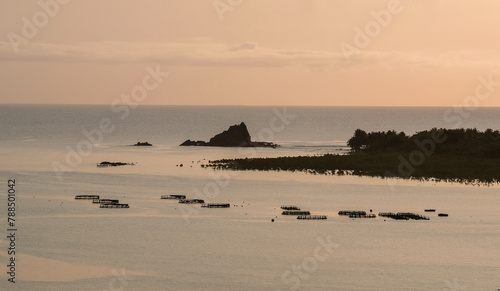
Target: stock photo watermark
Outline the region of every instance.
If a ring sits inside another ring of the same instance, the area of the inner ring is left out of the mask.
[[[127,277],[125,268],[123,268],[119,271],[115,269],[111,270],[111,274],[113,275],[113,278],[109,281],[107,289],[101,289],[104,291],[121,291],[125,289],[123,288],[129,285],[128,281],[132,281],[133,277],[128,276]]]
[[[401,13],[404,9],[399,0],[390,0],[387,4],[387,9],[383,9],[377,12],[373,10],[370,13],[373,19],[366,23],[363,29],[357,26],[354,27],[355,34],[353,38],[352,44],[344,42],[340,43],[339,46],[345,59],[349,64],[351,61],[351,56],[360,52],[367,47],[375,37],[379,36],[382,31],[382,29],[388,27],[392,20],[393,16]]]
[[[239,174],[235,171],[223,172],[214,170],[209,173],[211,181],[206,183],[202,188],[194,188],[193,192],[195,195],[195,199],[200,199],[207,201],[216,198],[221,192],[225,188],[230,184],[232,177],[233,177]],[[297,116],[289,113],[288,114],[287,107],[284,107],[280,110],[274,107],[272,111],[274,115],[269,122],[269,126],[260,129],[257,135],[259,140],[267,140],[271,142],[275,140],[275,134],[283,131]],[[199,209],[188,204],[181,204],[179,209],[185,222],[189,224],[191,215],[198,215],[201,211]],[[238,153],[245,155],[249,159],[257,157],[257,148],[253,147],[238,147]]]
[[[72,0],[42,0],[38,1],[39,8],[30,18],[26,17],[21,17],[22,26],[19,34],[14,32],[10,32],[6,35],[15,53],[19,53],[19,46],[22,44],[26,44],[38,34],[40,30],[48,25],[50,20],[56,16],[61,10],[62,6],[67,4]]]
[[[7,265],[8,271],[8,282],[12,283],[16,283],[16,275],[17,269],[16,252],[16,244],[17,224],[16,219],[17,208],[16,183],[16,179],[7,179],[7,226],[6,230],[8,243],[7,255],[9,264]]]
[[[205,201],[208,201],[215,198],[219,196],[220,192],[230,184],[231,177],[238,174],[235,172],[226,172],[212,170],[209,174],[213,180],[206,183],[201,190],[197,187],[192,190],[195,195],[195,199],[201,199]],[[200,212],[199,208],[197,208],[189,204],[182,204],[179,206],[179,210],[186,224],[190,224],[190,216],[194,215],[198,215]]]
[[[272,142],[275,141],[275,134],[282,132],[297,116],[287,112],[287,107],[284,107],[280,110],[274,107],[272,111],[274,115],[269,122],[269,126],[261,129],[258,133],[257,136],[259,140]],[[249,154],[248,158],[255,158],[257,154],[257,150],[254,146],[250,148],[238,148],[238,151],[242,154]]]
[[[102,118],[99,122],[99,126],[89,131],[85,129],[82,132],[84,138],[74,147],[66,146],[67,153],[64,164],[53,160],[52,167],[54,172],[58,180],[62,182],[64,173],[73,171],[77,167],[83,162],[84,157],[91,154],[95,146],[103,142],[105,134],[111,134],[116,128],[115,122],[110,118]],[[131,109],[135,108],[142,102],[147,99],[149,92],[155,89],[169,76],[169,72],[164,72],[160,70],[160,66],[156,64],[155,69],[148,65],[145,69],[147,73],[143,78],[141,85],[134,86],[128,94],[124,94],[119,98],[115,99],[110,106],[110,110],[115,114],[119,114],[118,119],[125,120],[130,114]]]
[[[496,87],[500,86],[500,81],[493,81],[494,74],[490,73],[486,78],[483,76],[478,76],[479,83],[475,89],[474,94],[468,96],[464,98],[462,104],[457,104],[453,106],[453,109],[449,109],[443,113],[443,117],[444,121],[448,123],[453,123],[452,126],[455,127],[460,127],[462,123],[463,119],[469,118],[472,111],[474,111],[478,108],[482,101],[489,99],[496,91]]]
[[[486,78],[482,75],[478,76],[478,83],[473,94],[464,98],[462,104],[454,105],[452,109],[447,109],[443,114],[443,120],[447,123],[451,124],[451,127],[457,128],[461,126],[463,121],[471,116],[471,112],[476,111],[482,101],[489,99],[496,91],[496,87],[500,86],[500,81],[493,81],[494,74],[490,73]],[[398,156],[399,163],[398,168],[399,175],[403,177],[411,177],[415,170],[415,167],[421,166],[425,162],[426,158],[434,154],[437,144],[442,144],[447,140],[448,136],[441,130],[436,130],[432,132],[431,138],[425,139],[421,141],[417,139],[414,141],[418,148],[410,153],[407,159],[401,155]],[[398,181],[395,179],[388,179],[387,181],[393,192],[394,190],[394,186]],[[393,177],[397,175],[388,171],[385,174],[386,177]]]
[[[463,291],[467,290],[467,287],[465,286],[460,285],[459,281],[458,283],[458,278],[455,278],[453,283],[449,282],[451,281],[445,280],[444,282],[446,286],[443,290],[444,291]]]
[[[333,243],[330,236],[329,236],[324,239],[319,236],[316,240],[318,244],[314,249],[311,256],[304,258],[300,264],[292,266],[290,270],[286,270],[282,275],[282,282],[288,286],[289,290],[297,290],[301,287],[301,282],[310,278],[314,272],[316,272],[320,265],[320,263],[324,262],[333,255],[334,249],[339,247],[339,244]]]
[[[214,0],[212,4],[220,20],[222,21],[225,19],[224,14],[228,12],[232,12],[244,2],[244,0]]]

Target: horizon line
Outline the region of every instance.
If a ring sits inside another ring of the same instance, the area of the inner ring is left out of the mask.
[[[269,105],[231,104],[216,104],[218,105],[210,104],[138,104],[137,107],[167,106],[188,107],[353,107],[368,108],[366,107],[374,108],[378,107],[405,108],[446,108],[455,107],[455,105],[287,105],[279,104]],[[52,105],[57,106],[111,106],[111,104],[99,103],[92,104],[78,103],[0,103],[0,106],[5,105],[33,105],[48,106]],[[476,108],[500,108],[500,106],[477,106]],[[466,105],[461,107],[467,107]]]

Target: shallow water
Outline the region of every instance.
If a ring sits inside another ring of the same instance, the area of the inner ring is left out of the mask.
[[[477,187],[452,184],[410,181],[390,181],[366,177],[341,177],[278,172],[238,172],[203,169],[198,165],[210,159],[245,156],[249,153],[236,149],[176,147],[185,139],[209,139],[194,129],[199,123],[182,123],[176,128],[172,122],[188,114],[202,114],[208,129],[207,120],[217,120],[223,130],[233,123],[233,108],[184,108],[185,111],[151,108],[148,116],[164,117],[147,119],[147,109],[142,116],[149,135],[134,127],[132,118],[84,157],[79,165],[64,173],[60,182],[51,165],[54,160],[64,164],[68,146],[75,147],[81,139],[81,128],[91,128],[94,121],[107,114],[107,108],[68,108],[73,111],[71,123],[61,123],[42,114],[40,130],[28,132],[29,124],[38,124],[34,114],[19,120],[18,131],[12,128],[13,122],[1,120],[10,127],[0,133],[1,157],[0,175],[4,180],[16,178],[18,199],[17,242],[18,249],[17,284],[8,283],[6,272],[0,272],[0,288],[8,290],[144,290],[304,290],[495,290],[500,287],[500,247],[499,187]],[[319,153],[331,150],[328,146],[345,144],[348,128],[324,137],[303,123],[291,123],[289,128],[277,133],[275,141],[286,145],[277,149],[258,149],[255,156],[272,156]],[[430,221],[398,221],[380,218],[370,219],[352,219],[336,215],[339,210],[371,210],[375,213],[406,211],[430,216]],[[160,195],[179,194],[232,204],[229,209],[209,209],[181,205],[172,200],[160,200]],[[294,204],[315,214],[329,215],[325,221],[301,221],[280,215],[280,205]],[[129,204],[130,209],[100,209],[89,201],[74,200],[74,195],[95,194]],[[255,122],[265,127],[267,117],[272,117],[272,108],[239,109],[239,117],[248,116],[247,127]],[[298,116],[309,114],[310,124],[327,124],[339,109],[318,109],[315,116],[307,112],[312,108],[302,108],[294,113]],[[371,113],[369,120],[379,113],[363,108],[334,128],[346,128]],[[95,164],[104,160],[134,162],[138,165],[113,168],[97,168]],[[8,242],[2,234],[0,260],[6,263]],[[155,147],[141,148],[126,146],[139,140],[152,142]],[[418,115],[415,111],[410,117],[406,131],[416,128]],[[0,199],[2,215],[5,219],[6,194]],[[402,121],[396,117],[376,130],[392,129],[384,126]],[[437,116],[440,109],[430,108],[425,116]],[[437,208],[437,213],[424,213],[427,208]],[[436,217],[439,212],[449,213],[447,218]],[[491,120],[483,116],[470,123]],[[228,117],[224,120],[214,119],[215,115]],[[332,249],[323,246],[328,240]],[[3,221],[2,233],[8,228]]]

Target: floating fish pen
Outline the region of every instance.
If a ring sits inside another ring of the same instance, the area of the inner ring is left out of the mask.
[[[113,167],[129,165],[135,165],[135,163],[131,163],[117,162],[111,162],[105,161],[98,164],[97,163],[97,167]]]
[[[199,204],[197,203],[201,204],[205,203],[205,201],[201,199],[181,199],[180,198],[179,203],[194,204]]]
[[[230,206],[230,204],[226,203],[204,203],[200,206],[202,207],[209,208],[229,208]]]
[[[129,208],[129,205],[127,204],[120,204],[116,203],[118,204],[100,204],[99,208]]]
[[[405,216],[397,215],[393,215],[395,216],[389,216],[389,218],[396,220],[409,220],[409,218]]]
[[[381,212],[377,214],[379,215],[377,216],[384,217],[389,217],[395,215],[396,215],[396,213],[388,212]]]
[[[323,220],[327,219],[327,216],[325,215],[301,215],[297,216],[297,219],[306,220]]]
[[[290,205],[286,206],[281,206],[281,209],[286,210],[300,210],[300,208],[296,206]]]
[[[109,199],[94,199],[92,203],[97,204],[118,204],[119,202],[119,200]]]
[[[396,214],[400,215],[410,218],[408,219],[419,220],[429,220],[429,218],[424,216],[412,213],[398,213]]]
[[[376,215],[374,214],[358,215],[360,214],[353,214],[349,215],[349,218],[376,218]]]
[[[386,217],[397,220],[409,220],[409,218],[405,216],[400,215],[396,213],[386,212],[382,212],[377,215],[381,217]]]
[[[426,209],[423,211],[428,212],[434,212],[437,210],[433,209]]]
[[[100,196],[98,195],[77,195],[76,194],[75,199],[80,200],[89,200],[100,199]]]
[[[310,215],[310,211],[293,210],[286,210],[282,212],[282,215]]]
[[[443,213],[439,213],[438,216],[441,217],[448,217],[448,214]]]
[[[161,199],[175,199],[179,200],[182,199],[186,199],[186,196],[184,195],[161,195]]]
[[[382,212],[378,214],[378,215],[382,217],[386,217],[397,220],[410,220],[408,219],[417,220],[429,220],[429,218],[424,216],[412,213],[404,213],[400,212],[396,213],[386,212]]]
[[[357,216],[360,215],[358,216],[366,215],[366,212],[364,211],[340,211],[339,210],[338,215],[346,216],[350,216],[353,215]]]

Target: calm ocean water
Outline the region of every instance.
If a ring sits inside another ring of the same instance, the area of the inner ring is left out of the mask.
[[[147,106],[125,109],[106,106],[32,105],[0,105],[0,175],[4,181],[4,194],[0,196],[1,229],[0,256],[4,271],[0,272],[0,290],[495,290],[500,287],[500,202],[499,187],[477,187],[452,184],[406,181],[392,181],[363,177],[338,177],[276,172],[230,172],[204,169],[199,166],[207,160],[230,157],[309,155],[346,151],[346,142],[357,128],[372,131],[395,129],[409,134],[434,127],[455,127],[500,128],[500,108],[481,108],[471,112],[455,112],[448,108],[292,107],[215,107]],[[283,145],[276,149],[193,148],[177,146],[187,139],[205,140],[243,120],[254,140],[270,141]],[[15,179],[17,192],[16,285],[7,281],[7,179]],[[449,218],[438,218],[437,214],[429,213],[430,221],[386,221],[382,218],[353,220],[336,215],[339,210],[407,211],[423,214],[426,207],[449,213]],[[173,201],[158,199],[164,194],[179,194],[232,204],[229,209],[204,209],[196,207],[183,207]],[[329,215],[326,221],[298,221],[292,217],[281,217],[280,205],[296,204],[315,214]],[[100,209],[88,201],[75,201],[74,195],[95,194],[130,204],[130,209]],[[98,169],[95,164],[105,160],[138,163],[134,166]],[[154,147],[130,147],[138,141],[149,141]]]

